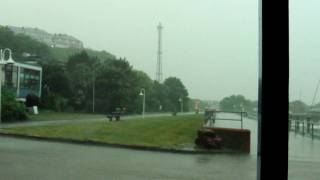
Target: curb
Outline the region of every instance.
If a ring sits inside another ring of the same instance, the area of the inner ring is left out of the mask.
[[[7,137],[20,138],[32,140],[36,140],[53,142],[68,143],[82,145],[95,146],[110,147],[127,149],[140,150],[148,151],[161,152],[171,153],[186,154],[248,154],[246,153],[245,153],[233,150],[187,150],[170,148],[163,148],[153,147],[138,145],[128,145],[113,143],[103,142],[91,140],[80,140],[63,138],[51,137],[46,137],[30,135],[25,135],[6,132],[0,132],[0,136]]]

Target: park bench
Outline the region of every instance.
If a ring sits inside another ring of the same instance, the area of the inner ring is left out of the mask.
[[[112,121],[114,117],[116,121],[119,121],[120,120],[121,110],[121,109],[116,108],[116,111],[115,111],[108,113],[106,114],[108,115],[106,115],[109,120]]]

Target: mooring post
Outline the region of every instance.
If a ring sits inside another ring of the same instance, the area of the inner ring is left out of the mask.
[[[288,131],[292,130],[291,129],[291,120],[289,118],[288,125]]]
[[[241,112],[241,129],[243,129],[243,118],[242,115],[243,117],[243,112]]]
[[[312,121],[311,127],[312,135],[312,140],[314,137],[314,123]]]
[[[310,133],[310,120],[308,116],[307,119],[307,133]]]

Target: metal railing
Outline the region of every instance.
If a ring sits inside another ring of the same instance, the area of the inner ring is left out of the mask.
[[[315,127],[317,124],[318,126],[320,121],[319,117],[313,116],[311,116],[307,114],[302,114],[302,113],[300,114],[289,114],[288,128],[288,132],[290,132],[292,129],[295,133],[299,133],[299,132],[303,135],[310,134],[313,139],[315,135]]]
[[[205,111],[205,118],[204,125],[207,125],[209,121],[209,125],[210,127],[214,126],[216,120],[220,121],[219,120],[236,121],[240,121],[241,123],[241,129],[243,129],[243,116],[247,116],[247,112],[241,111],[221,111],[211,110],[207,110],[209,111]],[[217,118],[217,113],[221,113],[234,114],[239,114],[240,116],[240,118]]]

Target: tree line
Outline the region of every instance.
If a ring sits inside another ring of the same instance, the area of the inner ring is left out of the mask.
[[[118,107],[125,108],[128,113],[141,113],[142,109],[142,96],[139,95],[141,89],[145,89],[146,103],[146,111],[153,112],[157,112],[162,111],[171,112],[180,110],[180,105],[179,98],[182,98],[185,103],[183,108],[186,112],[188,109],[188,92],[181,80],[175,77],[169,77],[162,83],[154,82],[144,71],[135,70],[126,59],[118,58],[113,58],[102,60],[96,57],[90,57],[85,50],[70,57],[66,64],[54,61],[42,63],[43,71],[43,82],[41,106],[44,108],[53,109],[57,111],[66,111],[95,112],[103,113],[113,111]]]
[[[252,101],[248,99],[247,99],[242,95],[232,95],[222,99],[219,104],[219,108],[224,111],[242,111],[250,113],[256,113],[258,106],[258,101]]]
[[[63,111],[86,112],[104,113],[112,111],[118,107],[125,108],[127,113],[142,113],[142,96],[139,95],[141,88],[145,89],[146,109],[147,112],[169,112],[180,111],[180,104],[179,99],[182,98],[184,111],[188,111],[189,107],[189,103],[188,91],[180,79],[176,77],[166,78],[162,84],[152,80],[145,72],[134,69],[126,59],[116,57],[112,55],[104,55],[108,52],[104,52],[103,56],[94,55],[92,50],[88,51],[84,50],[71,55],[66,61],[62,61],[55,56],[56,52],[50,47],[27,36],[20,34],[16,35],[9,29],[5,27],[0,27],[0,48],[10,48],[13,52],[13,58],[17,61],[21,62],[30,61],[35,61],[42,66],[43,70],[42,85],[42,96],[40,102],[40,108],[45,109],[50,109],[56,111]],[[32,55],[30,56],[23,56],[24,52]]]

